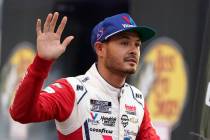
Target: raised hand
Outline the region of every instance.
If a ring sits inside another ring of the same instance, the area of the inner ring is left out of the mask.
[[[67,18],[66,16],[64,17],[63,18],[59,26],[58,27],[57,31],[55,31],[55,27],[58,19],[59,14],[60,13],[56,12],[53,14],[49,13],[44,24],[43,30],[42,31],[41,24],[41,20],[39,19],[38,18],[36,26],[37,38],[37,50],[38,56],[46,60],[54,60],[58,58],[65,50],[68,45],[72,40],[75,37],[71,36],[66,37],[62,43],[60,41],[62,33],[65,27],[67,22]]]

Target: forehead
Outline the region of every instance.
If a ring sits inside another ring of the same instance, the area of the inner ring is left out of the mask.
[[[128,39],[133,39],[137,41],[141,41],[139,36],[137,32],[133,31],[132,32],[130,31],[123,31],[125,32],[121,32],[117,34],[112,36],[109,38],[110,40],[123,39],[123,38]]]

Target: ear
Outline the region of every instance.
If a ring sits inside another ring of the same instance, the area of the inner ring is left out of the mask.
[[[97,55],[99,57],[103,56],[104,52],[104,44],[100,42],[96,42],[94,47]]]

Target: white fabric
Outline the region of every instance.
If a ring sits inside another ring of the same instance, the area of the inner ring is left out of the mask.
[[[137,89],[130,85],[126,84],[120,89],[116,88],[112,86],[104,80],[98,72],[95,63],[85,74],[77,77],[73,77],[67,78],[67,80],[74,90],[76,95],[76,98],[72,114],[70,115],[68,119],[63,122],[56,121],[56,126],[59,131],[60,132],[65,135],[69,134],[73,132],[82,126],[83,130],[83,135],[83,139],[86,139],[86,135],[89,135],[91,140],[97,140],[104,139],[110,137],[114,140],[121,140],[125,138],[129,138],[134,140],[137,134],[144,115],[144,101],[142,93]],[[83,127],[86,121],[88,125],[88,128]],[[89,134],[84,134],[85,133],[84,129],[88,129],[88,133]]]

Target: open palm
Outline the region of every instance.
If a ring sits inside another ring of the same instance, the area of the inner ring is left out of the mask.
[[[67,17],[63,17],[63,18],[59,26],[58,27],[57,31],[55,31],[55,27],[59,16],[58,12],[53,13],[55,14],[48,14],[48,15],[44,24],[43,30],[42,32],[41,25],[41,20],[39,19],[38,18],[36,27],[37,37],[37,52],[39,56],[40,57],[46,60],[54,60],[58,58],[65,50],[66,48],[73,38],[73,36],[70,36],[66,37],[62,43],[60,41],[62,33],[66,25],[67,21]]]

